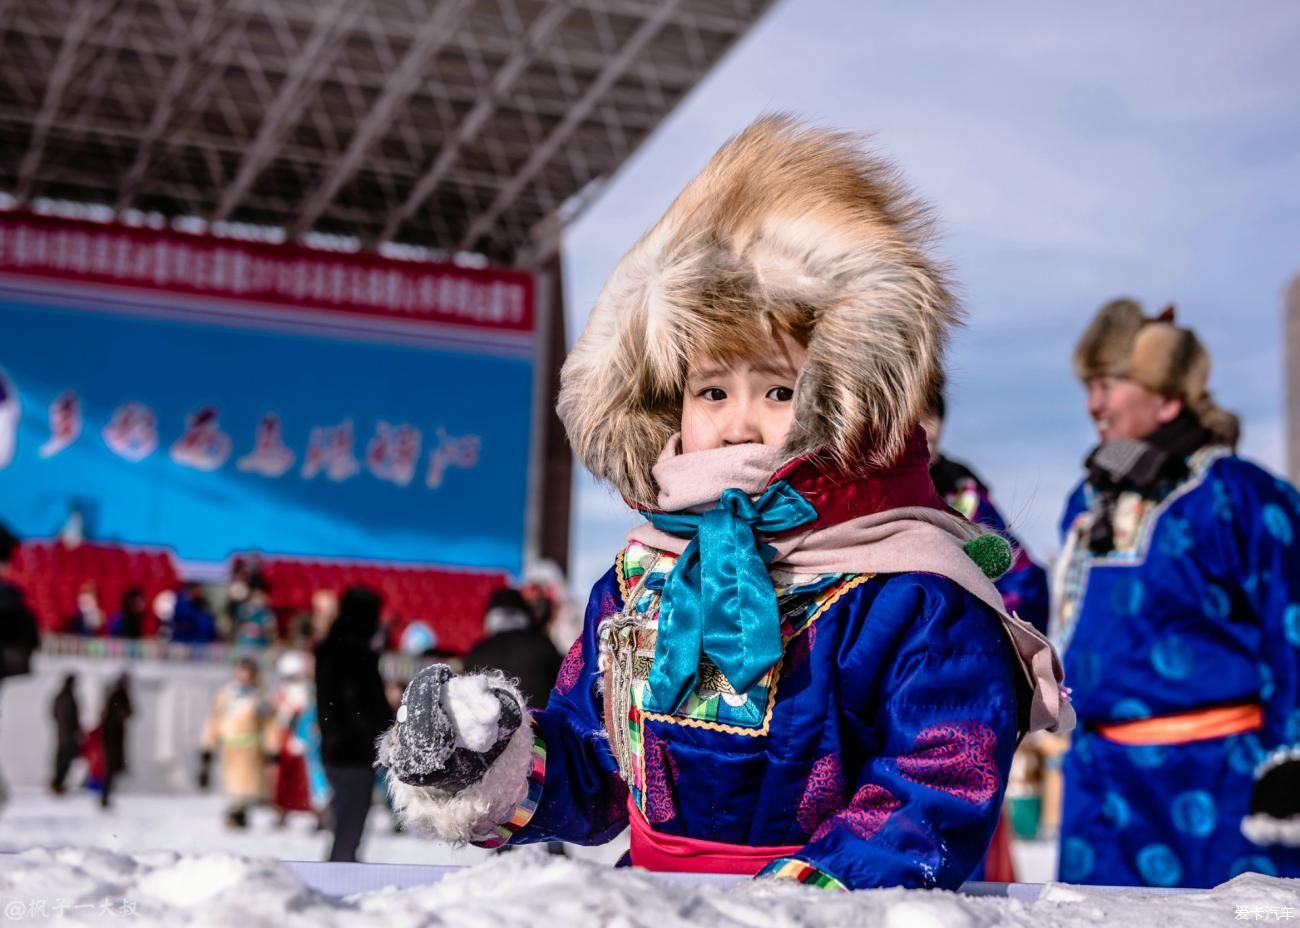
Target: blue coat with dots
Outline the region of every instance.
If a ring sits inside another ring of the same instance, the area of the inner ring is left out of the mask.
[[[1079,724],[1065,762],[1066,786],[1059,875],[1065,881],[1096,884],[1207,887],[1247,871],[1300,877],[1300,848],[1251,842],[1240,827],[1248,813],[1256,770],[1262,762],[1300,744],[1300,496],[1292,486],[1221,447],[1209,447],[1189,458],[1189,477],[1147,498],[1129,492],[1119,496],[1113,519],[1115,548],[1102,555],[1087,550],[1087,531],[1096,494],[1085,482],[1071,496],[1061,525],[1066,545],[1057,573],[1051,632],[1061,653]],[[1120,745],[1097,732],[1104,724],[1251,703],[1263,705],[1263,725],[1255,730],[1180,744]]]

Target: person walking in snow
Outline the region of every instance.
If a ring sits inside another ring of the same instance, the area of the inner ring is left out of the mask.
[[[245,657],[236,663],[232,680],[220,689],[214,701],[201,738],[200,786],[206,788],[210,778],[210,769],[214,756],[219,756],[222,788],[227,800],[226,823],[231,828],[243,829],[248,827],[250,810],[264,799],[264,770],[266,762],[263,746],[270,712],[259,686],[260,669],[254,659]]]
[[[80,719],[80,712],[76,694],[76,675],[68,672],[52,704],[51,713],[55,727],[56,747],[54,763],[50,786],[51,791],[57,795],[64,794],[66,779],[73,761],[81,754],[83,736]]]
[[[316,687],[321,743],[321,754],[332,795],[330,808],[334,834],[329,861],[355,862],[375,790],[374,745],[379,735],[392,723],[394,713],[386,698],[375,642],[380,626],[382,599],[374,590],[356,585],[343,593],[338,615],[316,652]]]
[[[111,795],[117,779],[127,771],[127,723],[134,711],[130,693],[130,678],[128,673],[122,671],[108,690],[101,713],[98,729],[98,739],[102,756],[103,769],[100,796],[101,807],[106,810],[111,807]]]
[[[266,731],[265,745],[268,763],[272,771],[271,804],[279,816],[279,824],[284,825],[290,812],[310,812],[321,826],[328,799],[328,786],[320,756],[320,738],[310,656],[298,651],[288,651],[281,655],[276,666],[279,682],[271,698],[271,715]]]

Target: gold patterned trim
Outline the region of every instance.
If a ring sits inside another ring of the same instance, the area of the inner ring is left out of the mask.
[[[746,728],[710,721],[649,712],[638,710],[642,720],[651,720],[676,725],[751,737],[767,736],[769,731],[785,656],[773,668],[765,713],[762,725],[757,728]],[[851,590],[873,578],[875,574],[863,574],[854,576],[844,581],[826,598],[803,626],[788,637],[783,638],[783,653],[789,642],[805,632],[832,606]]]
[[[626,547],[617,554],[615,567],[616,579],[621,599],[625,604],[628,596],[628,590],[625,573],[625,558],[627,551]]]

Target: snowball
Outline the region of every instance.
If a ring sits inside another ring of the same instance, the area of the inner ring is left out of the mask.
[[[457,745],[479,753],[488,751],[498,741],[499,731],[500,704],[496,695],[490,688],[488,677],[476,674],[455,677],[448,681],[443,690],[444,709],[454,721],[457,733]]]

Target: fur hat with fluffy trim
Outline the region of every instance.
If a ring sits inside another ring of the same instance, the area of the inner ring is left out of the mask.
[[[1238,416],[1217,406],[1208,389],[1211,365],[1208,353],[1193,331],[1176,325],[1176,310],[1171,304],[1155,317],[1146,317],[1137,301],[1121,297],[1102,306],[1076,346],[1073,359],[1076,376],[1082,381],[1103,376],[1124,377],[1164,396],[1183,400],[1218,442],[1234,447],[1239,439],[1240,427]]]
[[[725,144],[673,203],[666,214],[621,260],[598,297],[586,327],[564,365],[557,409],[578,459],[635,505],[654,506],[657,493],[650,469],[679,426],[688,361],[701,345],[721,345],[795,309],[805,315],[808,357],[795,387],[795,418],[784,450],[792,457],[822,454],[849,472],[884,465],[900,454],[940,373],[949,331],[961,315],[940,267],[925,254],[931,231],[926,210],[902,185],[891,166],[864,151],[858,136],[803,126],[788,116],[762,118]]]

